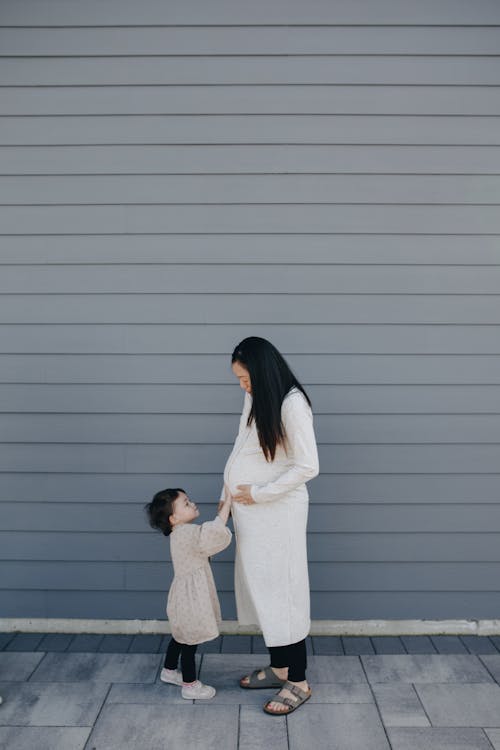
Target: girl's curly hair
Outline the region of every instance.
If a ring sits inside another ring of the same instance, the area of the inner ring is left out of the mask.
[[[150,526],[155,529],[161,530],[163,534],[167,536],[171,534],[172,528],[168,517],[174,513],[173,504],[181,492],[186,492],[181,488],[159,490],[154,496],[151,502],[145,505],[145,510],[147,514]]]

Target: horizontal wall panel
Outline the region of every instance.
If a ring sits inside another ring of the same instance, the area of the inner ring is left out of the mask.
[[[376,96],[372,85],[339,86],[333,85],[269,85],[225,86],[221,85],[203,86],[170,86],[28,87],[8,87],[3,90],[0,102],[0,116],[39,115],[128,115],[199,114],[314,114],[385,115],[500,115],[500,86],[406,86],[386,85],[377,87]]]
[[[32,0],[6,0],[2,12],[2,24],[8,26],[34,26],[115,26],[118,18],[122,26],[167,25],[264,25],[273,24],[282,25],[337,24],[416,25],[420,24],[443,25],[450,23],[462,25],[491,25],[500,23],[500,8],[488,0],[480,0],[472,7],[467,3],[457,4],[456,0],[441,0],[438,6],[431,0],[422,0],[417,5],[411,0],[380,0],[375,4],[369,0],[360,0],[354,5],[348,0],[338,0],[334,3],[326,3],[321,0],[310,0],[305,4],[300,0],[257,0],[249,5],[241,0],[213,0],[208,7],[195,0],[186,0],[181,4],[166,4],[158,0],[151,0],[140,7],[132,0],[88,0],[85,4],[67,5],[56,0],[47,0],[43,3]]]
[[[481,235],[467,236],[456,235],[450,236],[412,235],[405,233],[404,237],[391,235],[363,235],[358,233],[351,235],[267,235],[263,233],[258,237],[247,235],[226,235],[204,236],[189,235],[163,236],[146,235],[134,236],[15,236],[3,237],[0,252],[0,264],[61,264],[68,265],[119,264],[126,263],[135,265],[137,273],[142,265],[151,263],[164,264],[212,264],[227,263],[248,266],[250,257],[253,264],[261,264],[266,270],[261,279],[266,280],[268,264],[281,263],[306,267],[319,264],[380,265],[390,264],[435,266],[443,264],[467,266],[488,265],[500,265],[500,249],[498,237]],[[307,259],[303,254],[307,245]],[[471,243],[475,250],[471,254]]]
[[[374,619],[401,619],[401,613],[405,613],[405,619],[473,619],[477,618],[494,619],[498,613],[496,597],[489,591],[431,592],[397,592],[364,592],[313,592],[311,596],[311,614],[313,619],[331,619],[331,613],[335,612],[335,619],[366,619],[367,608]],[[138,591],[132,593],[128,591],[5,591],[1,592],[4,616],[15,617],[61,617],[88,618],[89,611],[95,612],[95,618],[108,619],[166,619],[165,613],[166,593]],[[221,592],[220,599],[223,619],[235,619],[236,615],[234,597],[232,593]],[[158,667],[164,657],[158,654]]]
[[[471,233],[500,234],[500,211],[498,206],[468,206],[352,205],[263,205],[141,206],[134,205],[90,206],[16,206],[0,207],[0,220],[3,234],[39,234],[172,233],[254,233],[259,230],[265,232],[348,233],[352,232],[375,233],[431,233],[436,234]]]
[[[411,324],[433,323],[450,324],[480,324],[487,320],[492,324],[500,324],[500,284],[498,295],[407,295],[313,294],[309,295],[293,294],[196,294],[196,305],[186,305],[186,295],[173,293],[152,295],[62,294],[6,295],[0,298],[0,319],[5,323],[27,324],[31,323],[58,324],[62,320],[67,324],[131,323],[160,324],[173,323],[225,324],[229,319],[234,323],[265,323],[271,319],[276,324],[352,324],[356,323]],[[221,362],[220,375],[225,367]]]
[[[109,117],[105,115],[90,116],[12,116],[0,118],[0,145],[60,145],[173,144],[212,144],[299,143],[358,144],[499,145],[500,119],[494,116],[430,116],[313,115],[213,115],[125,115]],[[151,175],[144,188],[150,184]]]
[[[36,57],[3,58],[0,70],[0,86],[42,86],[219,85],[319,85],[325,84],[348,85],[498,85],[500,78],[500,59],[496,56],[475,57],[417,56],[371,56],[366,54],[362,56],[350,55],[339,57],[335,55],[234,56],[229,64],[226,56],[143,57],[139,56],[115,58],[108,56],[53,58],[44,59],[42,66]]]
[[[152,384],[134,385],[53,385],[7,384],[0,391],[0,409],[6,413],[111,413],[192,414],[241,414],[241,392],[236,385],[158,385]],[[316,385],[308,388],[315,414],[404,414],[408,415],[429,413],[442,414],[500,414],[500,387],[493,385],[471,386],[433,385],[429,386],[403,385],[340,385],[334,386]]]
[[[37,472],[130,473],[189,472],[194,469],[206,473],[223,466],[231,449],[231,445],[122,445],[4,444],[0,458],[0,471]],[[320,465],[330,473],[439,473],[498,473],[500,454],[500,444],[452,445],[327,445],[319,446]]]
[[[338,592],[343,591],[422,591],[482,591],[499,592],[500,564],[468,563],[406,563],[395,566],[389,563],[312,563],[309,570],[311,593],[326,591]],[[35,583],[39,589],[61,590],[94,591],[106,590],[140,592],[148,591],[166,593],[172,579],[172,566],[168,563],[89,563],[67,562],[63,565],[59,562],[7,562],[3,561],[0,574],[0,590],[32,590]],[[212,560],[211,564],[218,592],[232,592],[234,585],[234,572],[233,565]],[[17,580],[17,587],[11,584]]]
[[[182,356],[165,354],[152,355],[32,354],[0,354],[0,383],[79,384],[168,384],[204,385],[236,384],[230,367],[230,354],[186,354]],[[287,359],[299,380],[306,386],[313,384],[339,385],[372,384],[377,385],[400,384],[442,385],[461,384],[468,385],[481,384],[500,385],[500,355],[386,355],[339,354],[315,355],[287,354]]]
[[[485,562],[498,563],[500,538],[499,533],[369,533],[334,533],[308,533],[308,562]],[[100,533],[74,531],[70,532],[0,532],[1,560],[133,561],[140,562],[163,562],[169,559],[169,544],[164,536],[151,530],[130,532]],[[217,560],[231,562],[234,558],[234,540],[230,547],[217,556]]]
[[[3,414],[0,426],[0,441],[14,443],[95,443],[157,444],[180,443],[189,444],[232,443],[237,431],[237,417],[229,414],[198,415],[194,414],[171,415],[151,414],[146,415],[118,414]],[[407,415],[327,415],[317,414],[315,420],[315,430],[318,443],[354,444],[363,443],[381,444],[386,443],[500,443],[500,420],[498,415],[489,414],[477,415],[413,415],[410,422]]]
[[[500,201],[500,175],[494,175],[342,175],[301,175],[154,175],[108,176],[104,175],[0,177],[0,205],[92,205],[107,204],[162,205],[163,211],[165,204],[258,204],[270,203],[274,206],[282,204],[373,204],[390,203],[499,205]],[[230,205],[226,207],[228,214],[233,209]],[[197,208],[193,208],[193,219],[196,215]]]
[[[33,501],[34,496],[41,503],[56,503],[79,502],[84,504],[106,502],[135,503],[149,501],[157,490],[168,486],[183,487],[200,504],[202,521],[209,519],[221,494],[223,467],[214,467],[211,473],[187,473],[126,475],[39,473],[0,473],[0,491],[3,501],[20,503]],[[333,474],[323,470],[318,477],[308,483],[309,494],[313,503],[340,504],[344,503],[381,504],[388,503],[433,505],[434,503],[497,504],[500,496],[500,474],[479,475],[462,473],[458,475],[428,474],[409,475],[401,474]]]
[[[68,562],[63,560],[52,562],[7,562],[3,561],[0,567],[0,590],[26,590],[40,589],[63,590],[126,590],[126,576],[123,564],[109,562],[105,564],[97,562]]]
[[[0,56],[30,56],[141,55],[290,55],[297,54],[380,55],[498,55],[499,33],[496,27],[461,27],[451,25],[455,15],[455,8],[449,19],[450,26],[360,26],[307,26],[303,27],[277,26],[227,27],[223,26],[189,27],[148,26],[129,27],[55,28],[57,16],[52,19],[50,28],[0,28]]]
[[[215,325],[197,326],[193,325],[149,326],[144,325],[114,326],[104,325],[52,326],[34,325],[0,326],[0,350],[7,353],[39,352],[58,353],[147,353],[206,353],[215,352],[229,355],[238,341],[248,336],[267,336],[283,353],[333,353],[424,354],[474,354],[499,353],[499,333],[496,326],[390,325],[366,325],[336,326],[327,324],[315,327],[309,332],[310,326]]]
[[[11,265],[3,268],[0,280],[0,292],[11,294],[41,293],[46,294],[118,293],[123,294],[209,293],[218,295],[254,292],[300,294],[314,293],[371,294],[500,294],[500,263],[494,267],[480,266],[447,266],[436,267],[421,265],[333,265],[311,266],[268,264],[264,274],[258,264],[180,264],[152,264],[134,265],[130,264],[88,265]],[[146,335],[146,327],[142,327],[142,335]],[[217,353],[217,343],[212,350]]]
[[[362,533],[500,533],[500,501],[496,504],[441,504],[437,505],[359,504],[311,504],[309,509],[308,530],[313,533],[357,534]],[[44,504],[43,513],[38,512],[38,502],[12,503],[0,503],[0,525],[4,531],[73,532],[143,532],[146,521],[143,504],[99,503],[88,503]],[[204,510],[204,517],[210,517],[210,509]],[[211,515],[215,517],[215,505]]]
[[[500,170],[500,146],[451,146],[323,145],[261,145],[178,145],[54,146],[25,148],[13,146],[1,146],[1,175],[100,174],[257,174],[320,173],[337,174],[341,173],[446,174],[498,174]]]
[[[397,566],[389,563],[312,563],[309,568],[311,593],[323,591],[337,592],[376,591],[484,591],[499,592],[500,572],[500,563],[452,563],[402,563]],[[146,563],[142,564],[128,563],[125,567],[126,584],[125,589],[133,591],[164,591],[166,583],[172,577],[171,566],[163,563]],[[212,567],[218,592],[232,591],[234,584],[234,570],[230,563],[222,563],[212,560]],[[88,578],[88,585],[81,588],[99,589],[103,587],[100,582],[94,587]],[[49,562],[47,570],[47,579],[50,584],[52,568]],[[27,585],[29,586],[28,572],[26,570]],[[76,583],[75,588],[80,588]]]

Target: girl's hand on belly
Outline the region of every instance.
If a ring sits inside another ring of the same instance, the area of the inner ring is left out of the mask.
[[[238,485],[237,488],[238,492],[233,496],[233,502],[240,503],[246,505],[256,504],[251,495],[251,485]]]

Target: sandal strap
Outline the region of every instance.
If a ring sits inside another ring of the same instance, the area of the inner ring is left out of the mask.
[[[285,705],[291,707],[297,706],[297,702],[287,697],[283,697],[278,694],[268,701],[267,700],[267,704],[273,703],[277,703]]]
[[[288,681],[287,680],[284,684],[282,689],[286,688],[288,690],[297,697],[301,700],[303,700],[308,697],[309,693],[303,690],[298,686]],[[298,702],[296,701],[293,703],[295,704]]]

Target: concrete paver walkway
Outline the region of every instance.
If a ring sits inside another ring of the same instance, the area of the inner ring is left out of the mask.
[[[179,688],[159,682],[165,638],[145,636],[115,641],[119,650],[111,653],[102,636],[29,636],[0,634],[0,693],[5,699],[0,708],[0,750],[257,750],[268,746],[274,750],[434,750],[500,750],[500,655],[498,639],[355,639],[313,638],[308,641],[308,676],[314,691],[310,701],[290,717],[270,717],[262,712],[262,704],[275,690],[244,691],[236,683],[243,673],[268,663],[259,639],[233,637],[207,645],[197,657],[200,679],[217,687],[217,696],[210,701],[184,701]]]

